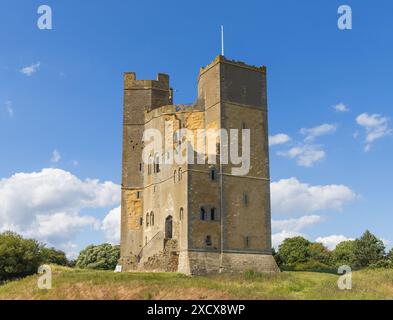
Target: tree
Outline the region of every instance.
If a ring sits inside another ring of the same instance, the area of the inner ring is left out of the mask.
[[[281,266],[283,263],[282,259],[278,253],[275,249],[276,248],[272,248],[272,256],[274,257],[275,261],[279,268],[280,266],[281,268]]]
[[[309,246],[309,250],[310,260],[312,260],[318,262],[327,266],[332,265],[332,257],[331,253],[323,244],[319,243],[311,243]]]
[[[355,263],[355,255],[354,251],[355,241],[351,240],[340,242],[332,252],[332,257],[333,261],[336,266],[349,265],[347,266],[353,267]]]
[[[63,251],[57,250],[54,248],[48,248],[44,247],[41,251],[42,257],[42,262],[44,263],[61,265],[62,266],[68,266],[69,262],[67,258],[65,253]]]
[[[310,255],[310,251],[309,247],[311,243],[303,237],[297,236],[299,237],[288,238],[284,240],[278,249],[278,253],[282,260],[283,264],[288,266],[293,265],[297,263],[304,263],[309,259]]]
[[[362,268],[367,267],[380,261],[384,259],[385,253],[385,247],[382,241],[372,234],[370,231],[366,230],[366,231],[360,238],[355,240],[354,248],[355,262],[355,268]]]
[[[5,232],[0,234],[0,281],[8,280],[16,278],[22,277],[36,273],[40,264],[41,264],[42,260],[41,252],[43,245],[39,244],[36,240],[23,238],[18,234],[11,232]]]
[[[393,264],[393,248],[392,248],[387,255],[387,257]]]
[[[77,268],[101,269],[102,270],[112,270],[116,267],[118,260],[120,257],[120,246],[113,246],[110,244],[102,244],[100,245],[91,245],[82,250],[79,255],[76,264]]]

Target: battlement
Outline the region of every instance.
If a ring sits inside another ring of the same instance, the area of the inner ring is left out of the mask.
[[[169,75],[162,73],[158,73],[156,79],[157,80],[137,80],[135,72],[125,72],[124,75],[124,89],[127,90],[154,89],[163,90],[167,91],[170,90],[169,85]]]
[[[258,66],[249,65],[244,62],[240,61],[226,59],[223,55],[218,55],[213,61],[213,62],[204,67],[201,67],[199,73],[198,79],[205,73],[219,63],[223,63],[240,67],[246,69],[251,70],[265,74],[266,74],[266,67],[264,66],[256,67]]]

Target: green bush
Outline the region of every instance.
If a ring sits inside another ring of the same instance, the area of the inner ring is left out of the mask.
[[[102,244],[100,245],[91,245],[87,247],[81,251],[76,262],[76,266],[79,268],[84,268],[106,270],[112,270],[116,267],[118,260],[120,257],[120,246],[113,246],[110,244]]]
[[[285,239],[279,247],[278,252],[279,257],[282,259],[282,264],[290,266],[298,263],[302,263],[308,260],[310,256],[310,252],[309,247],[311,242],[302,237],[298,236],[298,237],[289,238]]]
[[[325,272],[334,270],[332,268],[332,267],[326,264],[322,263],[318,261],[312,260],[308,260],[307,262],[295,264],[292,269],[292,270],[297,271],[325,271]]]
[[[51,264],[55,264],[63,266],[69,266],[69,262],[67,258],[65,253],[63,251],[57,250],[54,248],[48,248],[44,247],[41,251],[42,257],[42,262],[44,263]]]
[[[311,243],[309,246],[309,254],[310,258],[309,258],[308,262],[317,263],[321,264],[319,265],[331,266],[333,265],[332,260],[332,253],[324,246],[320,243]]]
[[[384,260],[380,260],[377,262],[369,265],[370,270],[371,269],[384,269],[393,268],[393,262],[392,262],[388,259],[382,259]]]
[[[36,273],[40,264],[42,263],[42,257],[41,252],[43,245],[32,239],[25,239],[13,232],[5,232],[0,234],[0,281],[8,280],[22,277]]]

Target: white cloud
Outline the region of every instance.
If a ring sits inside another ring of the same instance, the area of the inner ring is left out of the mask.
[[[30,76],[36,72],[37,72],[41,64],[42,63],[38,62],[36,63],[31,65],[23,68],[19,71],[23,74]]]
[[[9,117],[13,117],[14,115],[14,111],[12,101],[8,100],[6,101],[5,102],[4,107],[6,112],[8,113]]]
[[[389,247],[391,243],[389,240],[381,238],[381,240],[385,246],[385,247]]]
[[[321,146],[317,145],[313,145],[305,144],[305,145],[294,147],[287,151],[283,151],[277,152],[277,155],[287,157],[292,159],[296,159],[297,164],[301,166],[308,167],[313,167],[314,163],[320,161],[326,157],[326,153]]]
[[[307,216],[303,216],[299,218],[282,220],[272,220],[272,243],[273,247],[277,248],[285,239],[297,236],[301,236],[305,237],[305,235],[299,232],[304,228],[309,227],[324,220],[324,218],[320,216],[316,215],[309,215]]]
[[[51,157],[50,161],[54,163],[58,163],[61,159],[61,155],[59,151],[58,150],[54,150],[52,153],[52,157]]]
[[[321,243],[329,249],[332,250],[340,243],[344,241],[350,240],[354,240],[355,239],[344,237],[346,236],[340,235],[332,235],[330,236],[323,237],[319,237],[314,241]]]
[[[310,215],[306,216],[303,216],[299,218],[290,219],[282,220],[272,220],[272,228],[273,232],[278,231],[286,231],[297,232],[305,228],[320,222],[324,220],[323,217],[316,215]]]
[[[345,104],[341,103],[338,104],[333,106],[332,107],[338,112],[349,112],[350,110]]]
[[[57,249],[64,251],[69,259],[75,259],[77,258],[79,254],[78,245],[71,241],[68,242],[64,243],[63,243],[57,246]]]
[[[281,133],[273,136],[269,136],[269,146],[280,145],[278,144],[283,144],[290,141],[292,139],[286,134]]]
[[[312,142],[317,137],[335,132],[337,128],[337,126],[336,125],[328,124],[322,124],[322,125],[311,128],[302,128],[300,131],[301,134],[306,136],[305,139],[306,142]]]
[[[378,114],[370,115],[366,113],[361,113],[356,119],[357,124],[365,128],[366,132],[365,146],[364,149],[367,153],[371,149],[372,143],[376,140],[388,135],[391,134],[392,130],[388,123],[389,119]]]
[[[331,210],[340,211],[343,209],[344,205],[354,200],[356,195],[350,188],[344,185],[310,185],[305,183],[301,183],[298,179],[294,178],[284,179],[271,183],[271,190],[272,212],[274,215],[279,214],[305,215],[325,210]]]
[[[61,169],[47,168],[39,172],[25,173],[18,173],[8,178],[0,179],[0,231],[11,230],[47,243],[60,248],[67,246],[82,229],[89,228],[98,229],[101,223],[93,216],[82,214],[83,209],[112,207],[120,205],[120,186],[110,181],[102,182],[90,179],[82,180],[70,173]]]
[[[120,206],[113,209],[108,213],[104,219],[103,219],[101,228],[104,232],[106,240],[110,243],[115,244],[119,244],[120,240],[120,230],[121,212],[121,208]]]

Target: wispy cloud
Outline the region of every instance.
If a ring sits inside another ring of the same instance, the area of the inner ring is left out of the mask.
[[[50,160],[53,163],[58,163],[61,159],[61,155],[59,151],[55,149],[52,153],[52,156]]]
[[[303,128],[300,130],[300,134],[305,135],[305,142],[312,142],[317,137],[335,132],[337,128],[337,126],[332,124],[324,124],[311,128]]]
[[[292,140],[290,136],[286,134],[280,133],[281,134],[272,135],[274,136],[269,136],[269,146],[272,146],[286,143]]]
[[[25,76],[30,76],[39,70],[39,68],[41,64],[42,63],[38,62],[36,63],[31,65],[23,68],[20,71],[21,73],[27,75]]]
[[[356,119],[357,124],[361,126],[365,129],[366,133],[365,145],[364,149],[367,153],[371,148],[372,144],[375,140],[380,139],[392,133],[392,129],[390,128],[388,123],[389,119],[378,114],[374,114],[370,115],[367,113],[361,113]]]
[[[336,110],[338,112],[349,112],[350,110],[345,104],[341,103],[338,104],[331,107]]]
[[[299,218],[288,219],[284,220],[272,220],[272,230],[273,232],[286,230],[287,231],[297,232],[307,227],[323,221],[324,219],[323,217],[316,215],[309,215],[307,216],[303,216]]]
[[[326,157],[326,153],[320,145],[312,145],[306,144],[299,146],[293,147],[287,151],[281,151],[277,152],[277,155],[290,158],[292,159],[296,159],[297,164],[301,166],[307,167],[311,167],[317,162],[322,160]]]
[[[6,112],[7,112],[10,117],[13,117],[14,115],[14,111],[12,101],[8,100],[6,101],[5,102],[4,107]]]

